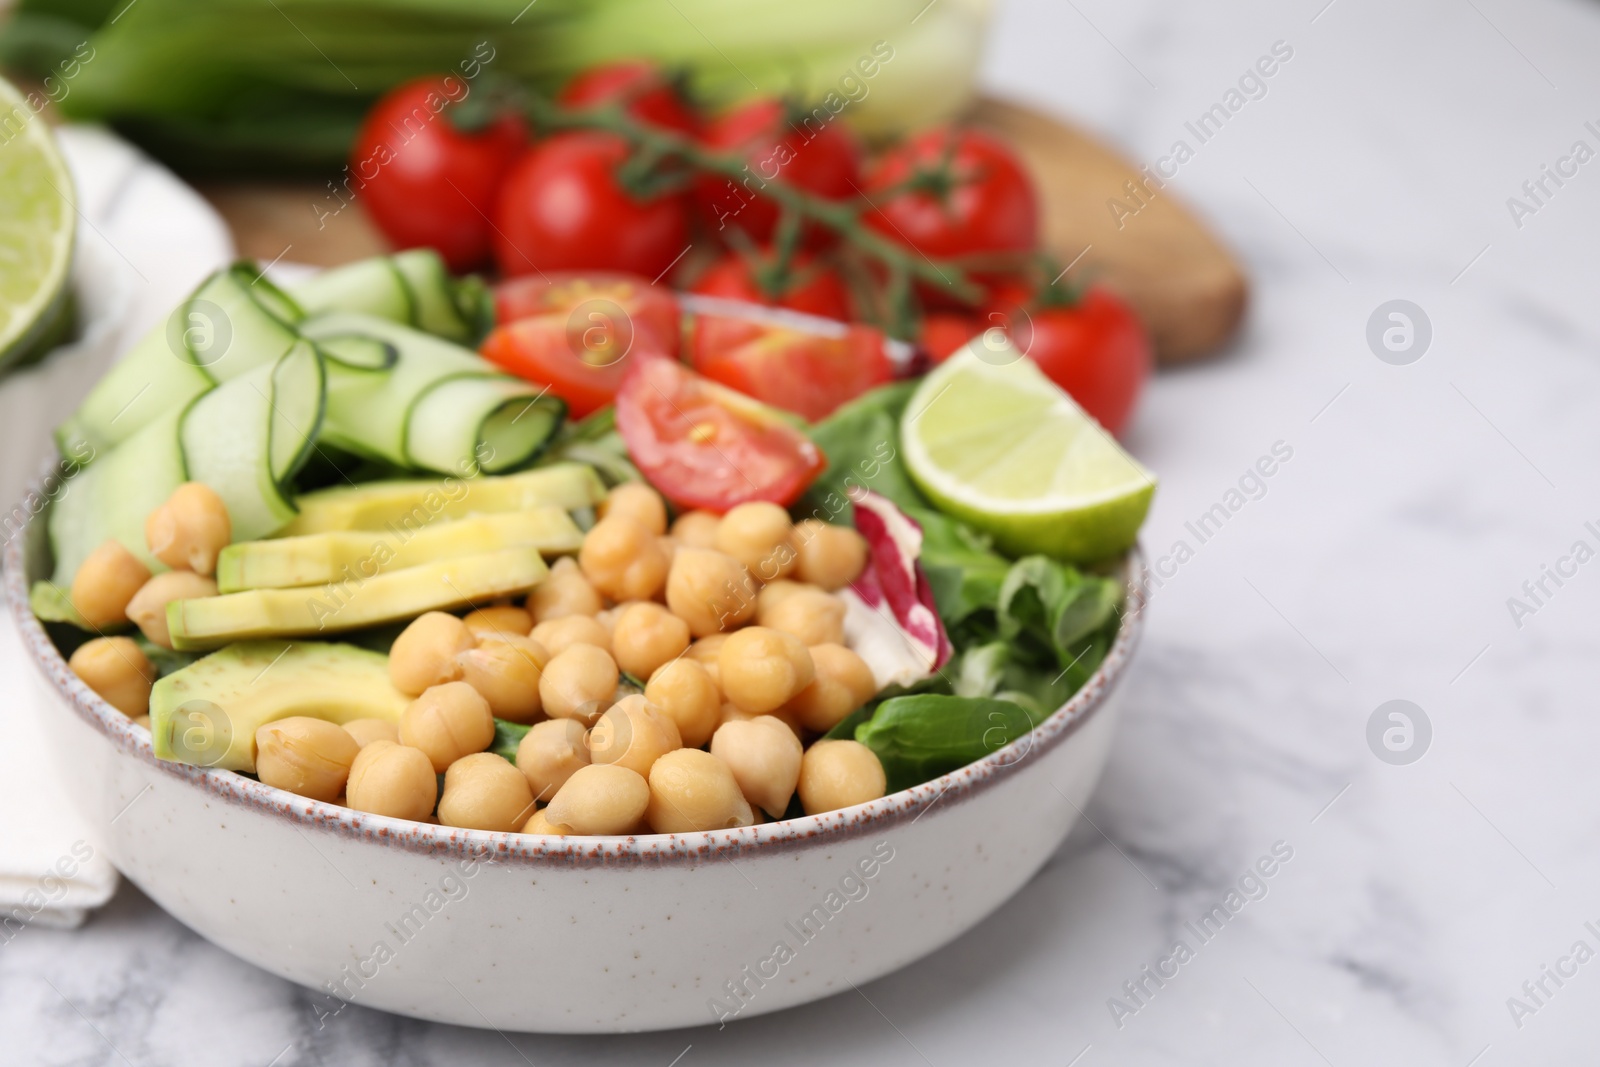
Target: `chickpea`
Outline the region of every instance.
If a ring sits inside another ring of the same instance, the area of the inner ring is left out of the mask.
[[[789,805],[799,779],[803,749],[801,742],[784,722],[772,716],[761,716],[746,722],[728,722],[719,727],[711,742],[710,752],[729,766],[746,799],[775,818],[781,818]]]
[[[373,718],[363,718],[344,723],[343,728],[355,738],[358,744],[363,748],[378,741],[384,741],[399,744],[398,724],[385,719]]]
[[[674,721],[678,729],[684,747],[699,748],[709,741],[719,722],[721,699],[720,693],[704,666],[685,657],[667,662],[650,675],[644,693],[645,699]]]
[[[146,714],[153,684],[157,676],[156,670],[142,651],[132,639],[118,636],[96,638],[79,647],[68,661],[69,668],[92,690],[109,704],[132,719]]]
[[[715,547],[717,529],[721,521],[720,516],[705,510],[694,510],[682,514],[672,525],[670,534],[678,543],[680,547],[711,549]]]
[[[660,605],[653,602],[640,602],[627,607],[617,618],[610,646],[620,668],[636,677],[647,679],[662,665],[684,653],[689,646],[690,636],[687,623]]]
[[[666,559],[669,573],[672,562],[675,558],[680,543],[670,536],[657,537],[656,541]]]
[[[456,656],[477,646],[477,640],[460,618],[441,612],[428,612],[413,620],[392,644],[389,659],[390,677],[396,688],[405,694],[415,696],[431,687],[458,680],[462,677],[462,668]]]
[[[736,506],[724,516],[716,531],[716,549],[732,556],[744,564],[759,581],[771,581],[787,577],[795,568],[796,552],[792,539],[793,527],[787,513],[781,506],[768,502],[747,502]]]
[[[611,638],[598,616],[570,615],[539,623],[533,630],[530,636],[554,656],[577,644],[587,644],[607,651],[611,651]]]
[[[483,696],[465,682],[456,681],[430,687],[414,700],[402,715],[399,727],[400,740],[402,744],[422,750],[429,758],[436,772],[441,773],[463,756],[484,751],[493,742],[495,729],[490,706]]]
[[[730,722],[748,722],[763,716],[745,710],[730,702],[725,702],[721,706],[717,723],[718,728]],[[797,738],[804,742],[803,729],[791,712],[786,707],[777,709],[766,714],[785,724]]]
[[[779,708],[814,680],[814,665],[806,647],[793,634],[758,626],[745,628],[730,635],[719,651],[719,685],[728,700],[747,711],[763,714]]]
[[[667,514],[664,500],[656,490],[643,482],[621,483],[610,491],[600,510],[601,518],[623,516],[634,519],[657,536],[665,534],[667,530]]]
[[[219,552],[231,542],[232,532],[230,517],[223,500],[213,489],[203,483],[188,482],[179,486],[163,504],[150,513],[145,522],[146,543],[152,555],[173,569],[187,569],[197,574],[208,576],[214,575]]]
[[[343,792],[349,774],[360,747],[351,735],[333,723],[305,716],[294,716],[267,723],[255,731],[255,773],[263,783],[317,800],[333,801]]]
[[[497,605],[472,611],[462,619],[463,623],[477,640],[499,636],[527,636],[533,628],[533,617],[526,609],[508,605]]]
[[[868,549],[865,539],[854,529],[809,518],[795,525],[794,540],[797,551],[796,574],[801,580],[818,586],[827,591],[836,591],[854,581],[861,573],[866,565]]]
[[[548,801],[580,767],[589,765],[590,757],[583,724],[573,719],[550,719],[534,725],[518,745],[515,764],[528,780],[536,800]]]
[[[126,622],[129,602],[151,578],[150,570],[119,542],[109,538],[91,553],[82,563],[72,581],[69,596],[72,606],[89,625],[96,630]]]
[[[590,727],[610,704],[618,684],[619,674],[615,661],[605,650],[586,644],[577,644],[550,659],[540,679],[539,688],[544,710],[551,718],[577,719]]]
[[[692,641],[684,656],[699,662],[715,675],[714,670],[719,660],[721,648],[730,635],[726,633],[717,633]]]
[[[551,822],[543,810],[535,812],[523,826],[521,832],[525,834],[555,836],[562,836],[571,835],[572,831],[570,827]]]
[[[601,764],[583,767],[577,770],[558,791],[545,810],[546,818],[555,824],[567,827],[576,835],[607,835],[628,833],[643,816],[650,801],[650,787],[644,778],[634,771],[622,766]]]
[[[429,757],[419,749],[403,746],[390,740],[380,739],[365,744],[355,758],[350,770],[346,790],[346,805],[355,810],[396,818],[424,821],[433,813],[438,793],[437,776]]]
[[[584,575],[597,590],[615,600],[651,599],[659,593],[668,575],[668,559],[652,531],[636,520],[625,515],[601,519],[586,535],[579,556],[579,563]]]
[[[652,766],[649,781],[649,800],[646,817],[651,828],[658,833],[680,833],[699,832],[753,825],[757,817],[742,793],[731,769],[719,758],[702,750],[685,748],[664,755]]]
[[[547,577],[532,589],[526,601],[526,609],[536,623],[572,615],[594,616],[604,607],[600,595],[583,575],[576,561],[570,557],[562,557],[553,564]]]
[[[785,707],[805,728],[821,733],[827,732],[873,696],[878,689],[871,669],[856,652],[839,644],[825,643],[809,648],[815,670],[814,681],[792,699]]]
[[[784,594],[773,603],[758,599],[757,621],[759,625],[796,635],[807,647],[826,643],[843,644],[845,605],[838,597],[814,587],[802,585]]]
[[[886,792],[886,775],[877,755],[865,745],[852,740],[823,740],[815,743],[804,753],[798,785],[802,806],[808,815],[841,809],[883,797]]]
[[[692,636],[702,637],[739,627],[754,614],[756,590],[748,569],[733,557],[719,551],[682,547],[676,554],[666,583],[666,602],[672,611],[687,622]]]
[[[458,654],[462,680],[476,690],[487,702],[493,715],[512,722],[527,723],[538,717],[542,709],[539,691],[540,676],[552,657],[541,644],[528,637],[505,635],[488,637],[476,648]]]
[[[643,695],[633,694],[620,700],[605,712],[590,731],[587,739],[590,761],[595,764],[612,764],[626,767],[643,776],[648,775],[649,768],[661,755],[682,747],[681,737],[673,719],[649,703]]]
[[[169,571],[152,577],[126,605],[127,615],[153,644],[169,649],[173,647],[167,620],[167,606],[174,601],[217,596],[218,588],[214,580],[189,571]]]
[[[508,761],[495,753],[479,752],[459,758],[446,770],[443,791],[438,804],[438,816],[441,825],[501,832],[519,831],[536,808],[527,779]]]

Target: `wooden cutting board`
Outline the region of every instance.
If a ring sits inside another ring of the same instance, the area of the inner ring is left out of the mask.
[[[1046,246],[1061,263],[1070,265],[1068,280],[1097,279],[1124,295],[1138,310],[1153,338],[1159,360],[1165,364],[1186,362],[1217,350],[1236,333],[1247,305],[1248,283],[1242,268],[1215,236],[1167,189],[1144,195],[1142,207],[1132,199],[1124,183],[1145,181],[1134,167],[1102,143],[1049,115],[1017,104],[986,98],[974,108],[973,123],[1001,135],[1017,147],[1033,172],[1043,197]],[[310,183],[229,183],[200,184],[200,190],[229,222],[241,254],[268,262],[281,258],[318,265],[334,265],[387,250],[387,244],[361,208],[360,201],[332,215],[326,213],[338,204],[327,188]],[[1114,199],[1137,212],[1132,218],[1107,204]]]

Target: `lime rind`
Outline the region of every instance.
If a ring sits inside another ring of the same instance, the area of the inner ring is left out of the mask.
[[[900,433],[907,467],[918,487],[943,510],[990,534],[1001,549],[1015,555],[1041,553],[1080,564],[1116,557],[1133,545],[1153,497],[1156,480],[1066,394],[1018,352],[1011,361],[996,362],[992,348],[981,354],[965,348],[933,371],[911,397]]]

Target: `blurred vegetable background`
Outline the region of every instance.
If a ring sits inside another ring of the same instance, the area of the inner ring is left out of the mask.
[[[57,103],[66,118],[108,122],[184,173],[307,172],[341,164],[369,106],[383,92],[418,75],[460,69],[486,40],[493,52],[483,71],[553,92],[580,70],[618,58],[646,57],[684,74],[691,94],[716,110],[753,97],[789,94],[817,100],[832,90],[851,102],[840,114],[861,133],[880,138],[953,118],[971,102],[988,0],[813,0],[446,0],[135,0],[23,0],[0,35],[0,61],[41,77],[87,41],[94,53]],[[867,82],[854,73],[856,62],[880,40],[894,48],[894,77]]]

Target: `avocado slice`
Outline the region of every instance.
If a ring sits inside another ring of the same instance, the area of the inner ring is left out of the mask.
[[[283,589],[262,589],[172,602],[167,606],[169,632],[175,649],[185,651],[209,649],[251,638],[307,636],[360,628],[414,617],[428,611],[452,609],[528,591],[549,573],[537,547],[524,546],[449,559],[398,570],[384,570],[377,557],[370,556],[353,570],[350,578],[321,586]]]
[[[223,549],[217,564],[217,581],[222,594],[251,589],[311,586],[351,579],[376,561],[389,571],[456,557],[527,545],[546,555],[574,553],[582,546],[583,533],[565,510],[550,505],[523,512],[486,515],[437,523],[412,533],[391,526],[383,531],[339,531],[233,544]]]
[[[158,680],[151,694],[150,725],[155,755],[164,760],[254,773],[256,730],[265,723],[292,716],[310,716],[341,724],[360,718],[380,718],[396,722],[412,700],[395,689],[389,677],[387,655],[344,644],[316,642],[251,641],[232,644]]]
[[[377,482],[324,489],[297,497],[300,514],[274,536],[286,537],[333,531],[366,530],[392,530],[414,533],[439,520],[457,519],[475,513],[509,513],[553,505],[566,510],[594,507],[605,498],[605,487],[592,467],[581,463],[560,463],[510,475]]]

